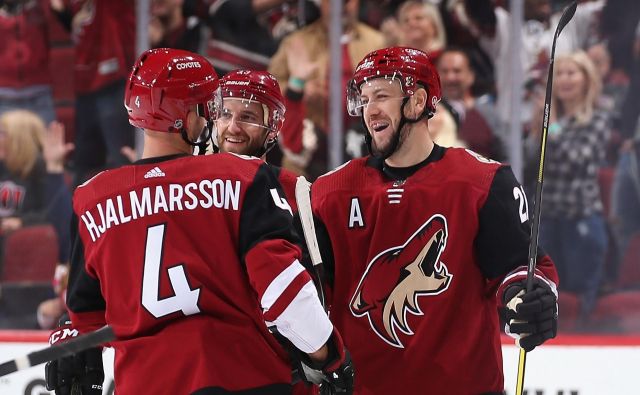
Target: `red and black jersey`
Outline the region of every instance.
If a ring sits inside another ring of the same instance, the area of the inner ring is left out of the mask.
[[[71,4],[71,10],[74,20],[72,24],[72,37],[76,43],[75,58],[75,83],[76,92],[82,94],[90,93],[116,82],[127,78],[135,59],[135,33],[136,29],[135,2],[130,0],[92,1],[84,0],[73,0]]]
[[[272,166],[272,168],[277,175],[279,181],[282,186],[285,197],[290,205],[294,215],[298,213],[297,203],[295,195],[295,191],[297,180],[297,175],[291,171],[280,167]]]
[[[50,20],[49,1],[41,0],[20,2],[0,2],[0,37],[2,37],[2,44],[0,48],[0,87],[5,88],[20,89],[40,85],[51,85],[51,79],[49,71],[49,40]],[[10,7],[11,3],[21,11],[17,12],[8,12],[3,8]]]
[[[82,333],[109,323],[119,339],[112,344],[115,349],[115,381],[118,394],[168,393],[187,394],[204,389],[226,391],[255,390],[257,394],[290,392],[291,366],[286,353],[266,328],[273,325],[303,352],[314,352],[325,343],[332,330],[309,276],[300,263],[299,241],[292,231],[292,215],[276,176],[268,165],[258,159],[227,154],[207,156],[168,157],[143,160],[134,165],[104,172],[77,188],[74,197],[76,229],[67,301],[73,323]]]
[[[319,233],[320,245],[329,280],[332,321],[342,335],[356,367],[356,394],[399,394],[468,395],[503,391],[502,363],[496,293],[509,282],[522,277],[527,260],[530,228],[526,198],[523,190],[508,167],[486,159],[468,150],[435,146],[429,157],[422,163],[407,169],[388,168],[382,161],[371,157],[356,159],[319,178],[312,186],[312,205]],[[538,258],[538,274],[556,284],[557,275],[551,260],[540,251]]]

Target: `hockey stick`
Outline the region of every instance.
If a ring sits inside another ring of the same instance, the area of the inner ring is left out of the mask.
[[[318,291],[321,303],[326,308],[322,283],[318,267],[322,262],[322,260],[316,235],[310,198],[310,183],[306,180],[304,176],[298,176],[295,189],[295,197],[306,243],[316,275],[320,283],[318,287]]]
[[[532,225],[528,255],[528,262],[526,284],[526,292],[532,291],[533,286],[533,281],[536,262],[538,243],[538,237],[540,221],[545,155],[551,104],[553,72],[556,42],[562,30],[573,17],[576,11],[577,5],[577,1],[574,0],[564,11],[558,23],[553,40],[549,63],[548,77],[546,87],[540,149],[539,167],[534,200],[533,224]],[[526,356],[527,352],[521,347],[519,354],[517,383],[516,386],[516,395],[523,395],[526,360]]]
[[[50,361],[56,360],[102,344],[116,339],[114,332],[110,326],[104,326],[98,330],[46,348],[28,354],[7,362],[0,364],[0,377],[41,364]]]

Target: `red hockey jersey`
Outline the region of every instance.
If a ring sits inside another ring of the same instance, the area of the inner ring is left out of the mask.
[[[312,186],[312,203],[331,289],[331,317],[352,355],[356,372],[356,394],[451,395],[472,395],[503,391],[502,363],[496,293],[507,276],[512,281],[523,276],[522,265],[526,265],[530,227],[526,200],[523,190],[508,167],[486,159],[468,150],[436,147],[426,161],[410,169],[388,169],[381,160],[369,157],[353,160],[318,179]],[[538,259],[538,274],[556,284],[557,277],[553,263],[540,251]]]
[[[143,160],[134,165],[104,172],[77,188],[74,197],[74,210],[77,222],[67,300],[73,324],[83,333],[107,323],[112,326],[119,340],[112,344],[115,349],[115,379],[117,394],[190,394],[198,390],[236,391],[249,389],[285,393],[291,391],[291,366],[286,353],[267,329],[267,324],[274,325],[302,351],[311,352],[321,347],[330,336],[332,326],[320,304],[310,277],[299,262],[300,250],[294,244],[299,242],[292,232],[292,214],[276,176],[268,166],[258,159],[227,154],[209,156],[168,157]]]

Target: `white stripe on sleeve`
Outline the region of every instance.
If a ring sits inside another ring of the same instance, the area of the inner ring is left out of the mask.
[[[289,305],[276,320],[269,324],[275,324],[279,332],[288,339],[300,350],[306,353],[311,353],[316,351],[322,347],[329,338],[333,330],[333,326],[329,319],[320,302],[318,296],[316,289],[312,282],[307,282]]]
[[[264,311],[269,309],[286,289],[289,285],[298,275],[300,273],[305,270],[298,260],[296,259],[269,284],[264,293],[261,299],[261,305]]]

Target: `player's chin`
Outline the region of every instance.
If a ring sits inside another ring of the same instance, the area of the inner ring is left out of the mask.
[[[391,145],[389,141],[381,142],[376,142],[374,138],[374,140],[372,146],[372,148],[374,156],[376,156],[380,157],[385,156],[389,153],[390,149],[390,145]]]
[[[244,142],[239,143],[235,142],[231,142],[224,140],[220,147],[221,151],[233,153],[241,155],[249,155],[251,154],[248,143]]]

